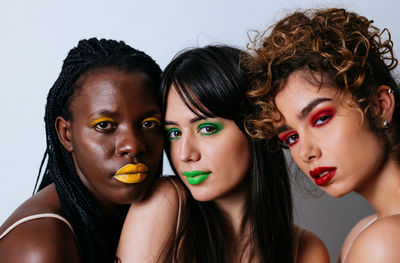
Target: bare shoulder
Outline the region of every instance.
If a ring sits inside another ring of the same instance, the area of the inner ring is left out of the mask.
[[[372,263],[377,262],[384,262],[388,263],[395,262],[399,262],[400,256],[400,250],[398,249],[400,246],[400,215],[393,215],[378,220],[374,222],[367,228],[359,234],[359,235],[355,240],[349,252],[346,263],[357,262],[368,262]]]
[[[344,256],[348,250],[352,245],[354,241],[366,226],[372,222],[376,219],[376,215],[372,214],[360,220],[351,230],[346,237],[346,238],[342,246],[341,252],[339,258],[339,262],[341,262],[342,261]]]
[[[179,225],[179,215],[187,196],[186,191],[180,182],[174,178],[158,178],[143,200],[132,203],[124,223],[117,251],[117,256],[121,261],[126,263],[133,262],[158,262],[165,249],[171,242],[174,238],[176,230]]]
[[[67,225],[63,222],[54,218],[41,218],[25,222],[20,225],[7,234],[0,242],[0,258],[6,262],[80,262],[78,249],[73,234]]]
[[[182,184],[174,177],[165,177],[163,178],[157,178],[156,180],[149,190],[147,195],[141,200],[132,203],[125,221],[124,226],[125,230],[131,226],[138,225],[138,219],[149,217],[154,217],[163,220],[176,218],[180,210],[183,209],[187,196],[187,192]]]
[[[132,204],[133,207],[144,206],[148,206],[152,204],[159,206],[161,205],[167,209],[178,209],[180,201],[182,206],[186,202],[187,196],[187,192],[182,184],[179,180],[174,177],[160,177],[162,178],[157,178],[152,187],[150,188],[148,193],[143,200],[137,202]]]
[[[132,224],[140,218],[157,215],[157,218],[170,217],[176,217],[179,211],[183,206],[186,201],[187,195],[186,191],[182,185],[176,178],[171,177],[157,178],[149,190],[146,196],[142,200],[138,201],[132,203],[125,221],[124,228],[132,219]]]
[[[77,245],[75,241],[74,234],[66,223],[56,218],[46,217],[25,221],[14,228],[0,240],[0,258],[6,262],[66,262],[66,258],[70,262],[79,262],[79,255]],[[4,223],[0,229],[0,233],[3,233],[5,230],[18,221],[32,215],[47,213],[59,214],[60,212],[56,203],[51,204],[48,198],[52,196],[52,190],[47,190],[30,198],[19,207]]]
[[[313,262],[326,263],[330,262],[329,254],[324,244],[320,238],[313,233],[307,230],[299,228],[298,226],[295,226],[295,233],[299,233],[298,242],[298,248],[296,258],[296,263],[302,263]]]

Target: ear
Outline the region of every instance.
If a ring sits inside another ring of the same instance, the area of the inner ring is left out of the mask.
[[[389,86],[383,85],[382,85],[378,87],[377,91],[377,95],[379,107],[379,117],[383,120],[381,121],[386,121],[389,123],[391,122],[394,110],[395,104],[395,99],[393,93],[393,88],[392,90]]]
[[[73,150],[71,126],[71,122],[67,120],[60,116],[59,115],[56,119],[55,124],[55,128],[57,132],[58,137],[61,143],[68,152],[72,152]]]

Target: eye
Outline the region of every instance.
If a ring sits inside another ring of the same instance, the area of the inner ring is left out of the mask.
[[[204,135],[212,135],[217,133],[221,130],[223,129],[223,125],[220,123],[203,123],[199,125],[197,130],[199,134]]]
[[[90,123],[90,127],[95,129],[101,132],[110,132],[116,129],[116,123],[113,118],[103,117],[98,119],[97,119]]]
[[[314,122],[314,126],[318,126],[322,125],[327,122],[328,122],[331,117],[330,115],[323,115]]]
[[[160,125],[161,123],[159,119],[154,117],[150,117],[145,119],[141,122],[141,127],[144,129],[148,130],[153,129],[160,127]]]
[[[176,128],[172,128],[168,129],[167,127],[166,132],[167,138],[170,140],[174,140],[178,139],[182,136],[182,132],[178,129]]]
[[[324,125],[330,121],[336,112],[335,109],[334,109],[328,108],[330,109],[324,109],[316,113],[311,119],[311,125],[314,127],[319,127]]]
[[[283,146],[286,147],[291,147],[297,143],[299,139],[299,138],[298,134],[294,131],[290,131],[292,132],[289,132],[279,136],[283,143]]]

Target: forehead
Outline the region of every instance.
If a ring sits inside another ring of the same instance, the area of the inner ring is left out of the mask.
[[[123,72],[116,70],[110,69],[97,72],[93,74],[88,74],[81,84],[79,89],[73,97],[70,105],[72,113],[78,109],[87,109],[91,110],[96,108],[107,107],[111,109],[121,107],[124,103],[124,108],[128,103],[133,107],[138,108],[138,106],[146,108],[156,105],[156,97],[153,90],[152,83],[145,73],[138,72],[130,73]]]
[[[114,96],[121,93],[137,95],[137,96],[154,97],[154,93],[152,83],[147,74],[140,72],[131,72],[129,73],[113,69],[107,69],[98,71],[88,74],[79,85],[80,89],[75,96],[78,97],[84,96],[89,98],[104,95]]]
[[[300,113],[302,109],[306,108],[311,102],[319,98],[328,98],[335,100],[339,98],[340,93],[338,89],[332,84],[328,82],[326,84],[321,82],[322,80],[315,79],[310,73],[303,71],[298,71],[293,73],[282,83],[280,91],[276,94],[275,101],[278,111],[285,116],[288,113],[292,114],[296,114]]]
[[[204,118],[211,117],[209,118],[218,117],[209,110],[209,109],[204,106],[193,91],[187,86],[183,87],[176,88],[175,85],[171,85],[171,87],[168,92],[167,100],[166,105],[166,116],[171,114],[173,109],[175,113],[177,109],[181,109],[183,111],[187,111],[187,110],[191,111],[194,115],[200,118]]]
[[[172,86],[169,91],[168,93],[167,100],[165,117],[167,120],[170,119],[188,119],[197,116],[194,112],[192,112],[179,95],[175,88]]]

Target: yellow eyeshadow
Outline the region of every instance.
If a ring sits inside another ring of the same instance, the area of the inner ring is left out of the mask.
[[[160,125],[161,123],[160,119],[159,119],[155,117],[149,117],[145,119],[141,122],[143,123],[149,121],[153,121]]]
[[[114,119],[107,117],[104,117],[97,119],[93,121],[90,123],[90,127],[93,127],[99,123],[104,122],[110,122],[115,123]]]

